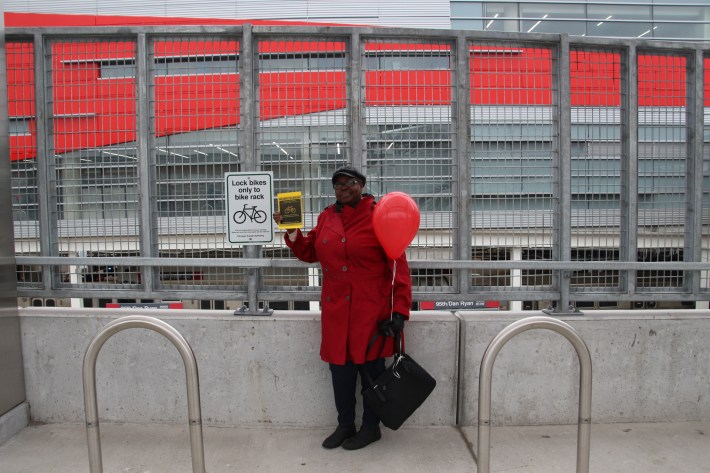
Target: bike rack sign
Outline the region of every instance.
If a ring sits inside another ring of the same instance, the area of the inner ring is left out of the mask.
[[[249,244],[268,243],[274,241],[274,234],[271,216],[273,212],[273,177],[272,172],[255,172],[225,173],[225,189],[227,229],[227,240],[233,244]]]

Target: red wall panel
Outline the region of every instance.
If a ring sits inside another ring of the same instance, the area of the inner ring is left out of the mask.
[[[101,78],[101,64],[118,64],[135,56],[135,45],[129,42],[76,42],[56,43],[53,47],[52,99],[54,119],[55,147],[57,153],[135,141],[136,87],[133,78]],[[234,74],[159,76],[155,79],[154,90],[155,131],[158,136],[236,125],[241,117],[239,75]],[[470,103],[481,105],[548,105],[553,103],[553,65],[551,49],[522,47],[514,50],[489,48],[483,53],[478,44],[470,62]],[[259,113],[262,120],[327,111],[346,107],[346,79],[344,71],[262,73],[259,78]],[[452,71],[428,70],[370,71],[365,72],[366,106],[446,106],[452,103]],[[572,106],[618,107],[621,99],[620,61],[607,58],[608,52],[574,51],[570,54]],[[9,109],[10,117],[30,117],[30,135],[10,136],[11,160],[32,158],[34,151],[34,76],[33,55],[22,49],[32,45],[8,42],[7,66]],[[640,55],[639,60],[639,106],[685,106],[686,74],[684,58],[661,55]],[[235,55],[239,47],[235,41],[160,42],[155,57]],[[114,17],[114,23],[107,19],[88,16],[42,15],[43,24],[30,26],[69,26],[77,24],[189,24],[197,20],[160,18]],[[342,52],[345,42],[308,42],[288,41],[260,43],[261,54],[332,50]],[[388,43],[367,44],[367,50],[432,48],[437,45],[395,45]],[[7,27],[22,26],[33,15],[5,14]],[[211,23],[200,20],[198,24],[224,24],[230,22],[216,21]],[[710,106],[710,97],[705,97],[705,106]],[[450,48],[439,44],[442,50]]]

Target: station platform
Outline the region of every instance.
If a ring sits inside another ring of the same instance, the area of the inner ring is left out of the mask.
[[[205,426],[203,430],[206,470],[210,473],[290,473],[294,472],[331,473],[385,472],[390,473],[473,473],[477,471],[475,460],[476,429],[451,427],[403,427],[397,431],[383,429],[383,439],[359,451],[325,450],[320,443],[332,429],[242,428]],[[710,472],[710,421],[696,422],[640,424],[592,424],[590,473],[699,473]],[[101,424],[101,442],[104,473],[188,473],[192,471],[188,427],[175,425],[107,424]],[[493,427],[491,431],[491,472],[536,473],[575,473],[576,457],[576,425],[556,426]],[[4,473],[80,473],[89,471],[85,426],[77,424],[32,424],[0,446],[0,470]]]

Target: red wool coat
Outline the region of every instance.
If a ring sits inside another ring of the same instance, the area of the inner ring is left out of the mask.
[[[411,278],[405,254],[397,258],[394,287],[392,282],[393,262],[384,252],[374,232],[372,221],[372,215],[375,205],[374,197],[364,194],[356,207],[343,206],[340,212],[336,212],[336,205],[328,206],[318,217],[317,225],[304,236],[299,229],[294,242],[285,234],[285,242],[297,258],[306,262],[320,262],[323,274],[321,304],[322,341],[320,354],[323,361],[341,365],[348,361],[360,364],[365,362],[367,345],[377,330],[378,321],[389,318],[393,309],[408,318],[411,305]],[[367,361],[393,355],[393,342],[391,337],[381,338],[367,357]]]

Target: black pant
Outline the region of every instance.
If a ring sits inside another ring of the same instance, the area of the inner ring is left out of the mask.
[[[385,362],[384,357],[358,365],[347,361],[345,365],[340,365],[330,364],[335,403],[338,414],[338,424],[352,424],[355,420],[356,392],[356,385],[358,373],[360,374],[361,383],[363,391],[369,386],[367,379],[363,374],[366,369],[373,380],[385,370]],[[375,426],[379,425],[380,419],[364,402],[362,425]]]

